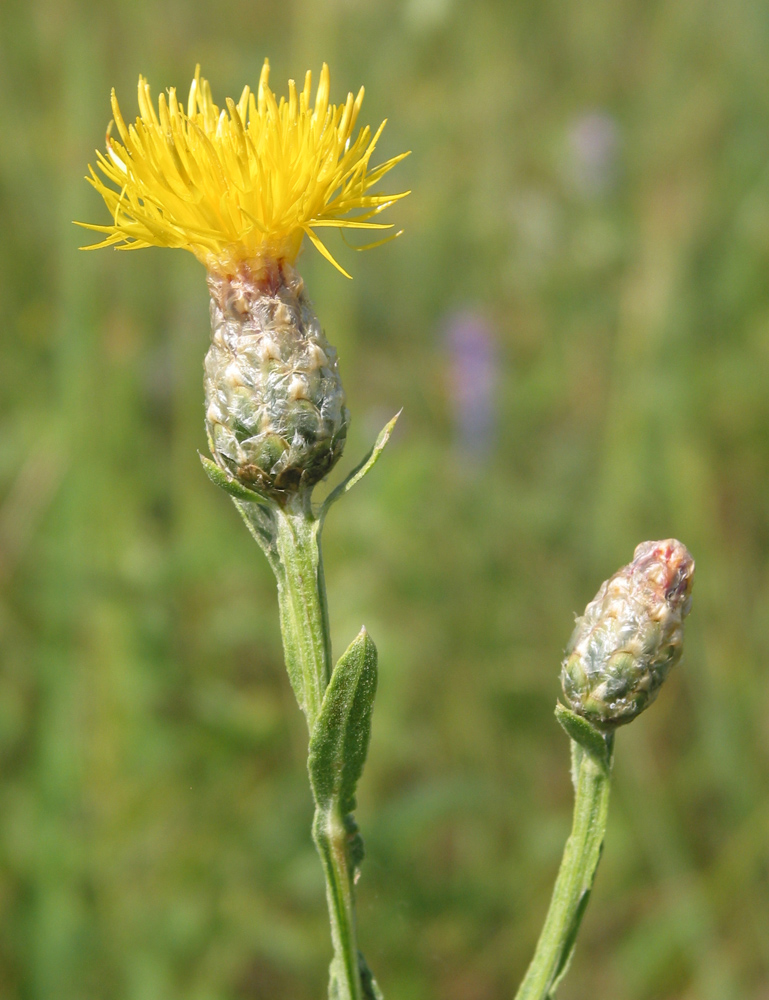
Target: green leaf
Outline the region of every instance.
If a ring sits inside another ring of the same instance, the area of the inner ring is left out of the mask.
[[[269,498],[255,491],[245,487],[236,480],[226,474],[221,468],[208,458],[199,453],[199,457],[204,469],[210,480],[234,498],[243,501],[251,502],[266,506],[274,503]]]
[[[359,951],[358,955],[359,961],[359,970],[364,1000],[384,1000],[383,995],[367,964],[363,954]]]
[[[557,720],[569,737],[608,771],[610,767],[611,757],[610,736],[606,736],[585,719],[558,703],[555,710]]]
[[[552,985],[548,994],[548,1000],[553,1000],[556,989],[567,973],[573,957],[578,933],[590,898],[592,886],[582,893],[571,924],[562,943],[560,956],[553,977]]]
[[[343,495],[359,482],[375,465],[388,442],[397,421],[402,410],[395,415],[381,431],[372,449],[341,483],[328,495],[321,508],[321,517],[325,516],[332,505]]]
[[[230,495],[238,511],[250,532],[265,553],[274,571],[278,572],[278,563],[275,548],[276,529],[275,518],[276,504],[268,498],[243,486],[228,475],[210,459],[198,453],[202,465],[208,477],[212,482]]]
[[[369,744],[372,712],[377,683],[377,656],[376,647],[364,627],[339,660],[334,670],[310,738],[308,767],[315,800],[320,809],[328,809],[337,803],[342,815],[352,812],[355,806],[355,790],[364,766]]]

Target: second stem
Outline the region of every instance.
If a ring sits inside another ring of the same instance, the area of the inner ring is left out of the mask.
[[[603,761],[575,741],[571,740],[572,768],[575,796],[572,831],[565,847],[550,906],[532,961],[516,996],[516,1000],[549,1000],[568,969],[580,923],[588,902],[601,854],[607,821],[613,744],[613,737],[607,741],[607,756]]]

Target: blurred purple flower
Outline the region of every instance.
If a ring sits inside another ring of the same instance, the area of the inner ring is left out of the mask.
[[[581,194],[586,197],[597,197],[610,191],[616,183],[620,140],[619,128],[615,118],[606,111],[594,110],[582,114],[574,120],[569,130],[568,139],[569,163],[574,183]]]
[[[488,321],[475,309],[462,309],[449,316],[444,329],[448,363],[448,390],[455,431],[455,445],[463,461],[477,466],[485,462],[491,452],[495,436],[495,408],[497,353],[494,333]]]

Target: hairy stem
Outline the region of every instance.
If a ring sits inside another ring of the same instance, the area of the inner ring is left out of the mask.
[[[276,550],[278,558],[272,563],[277,575],[281,629],[288,672],[300,705],[306,716],[309,730],[313,731],[331,675],[331,654],[328,615],[320,541],[321,522],[314,516],[309,504],[299,494],[293,506],[281,509],[277,514]],[[356,934],[352,860],[350,856],[348,835],[340,801],[333,800],[327,808],[317,809],[313,826],[313,837],[321,859],[325,878],[334,953],[329,991],[330,1000],[363,1000]]]
[[[610,736],[607,740],[607,755],[602,759],[575,741],[571,740],[572,756],[572,775],[575,791],[575,798],[572,831],[566,844],[549,910],[532,960],[515,1000],[550,1000],[568,969],[580,924],[587,905],[601,854],[607,821],[613,740]]]
[[[313,825],[313,837],[320,856],[324,871],[334,953],[331,969],[329,993],[330,1000],[361,1000],[362,993],[355,918],[354,892],[348,845],[348,836],[342,815],[337,807],[327,810],[317,809]]]
[[[304,503],[300,494],[294,507],[281,509],[277,515],[276,547],[278,558],[276,567],[281,629],[287,668],[291,682],[311,733],[331,674],[331,656],[328,617],[320,544],[320,522],[312,513],[308,500]]]

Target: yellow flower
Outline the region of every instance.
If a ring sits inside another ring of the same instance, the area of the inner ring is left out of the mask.
[[[104,182],[89,165],[89,182],[102,196],[112,215],[112,225],[79,224],[107,235],[104,240],[85,249],[114,245],[123,250],[153,245],[184,248],[192,252],[213,272],[225,274],[246,263],[256,267],[269,260],[295,261],[305,234],[323,255],[349,278],[314,231],[324,227],[367,229],[393,228],[370,220],[409,191],[390,195],[368,193],[380,179],[408,154],[402,153],[369,170],[369,162],[386,122],[373,135],[368,125],[353,135],[364,93],[363,88],[342,105],[329,104],[329,68],[323,64],[314,107],[310,107],[311,73],[307,72],[302,92],[289,80],[289,98],[278,101],[269,86],[269,63],[265,59],[256,96],[246,86],[237,104],[228,98],[226,111],[214,104],[209,83],[196,71],[185,112],[172,89],[160,96],[156,114],[146,79],[138,78],[139,119],[127,127],[112,90],[113,121],[107,133],[106,155],[97,151],[97,167],[115,189]],[[113,123],[122,141],[110,137]],[[343,217],[358,209],[353,219]]]

